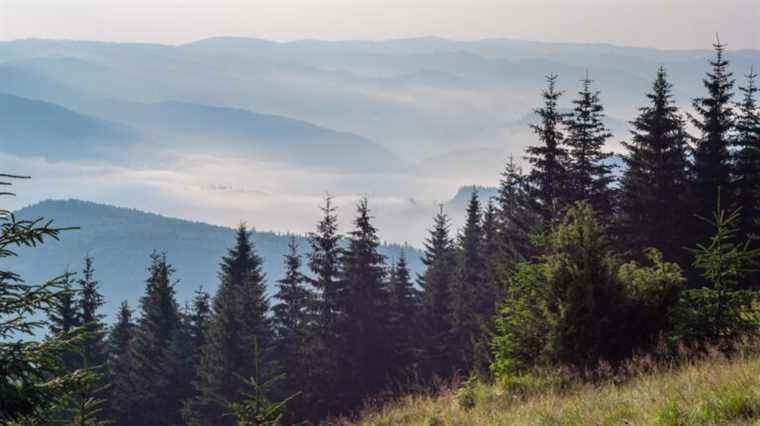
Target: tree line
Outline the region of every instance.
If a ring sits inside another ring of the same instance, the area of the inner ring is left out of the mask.
[[[367,402],[422,389],[464,374],[502,381],[536,367],[567,366],[583,372],[605,362],[617,365],[635,353],[655,350],[656,346],[698,345],[718,341],[729,352],[733,340],[758,330],[758,236],[760,232],[760,113],[757,103],[756,74],[750,69],[737,100],[724,46],[718,42],[704,80],[705,96],[693,100],[691,114],[683,114],[676,104],[666,70],[660,67],[624,145],[622,174],[615,175],[615,157],[604,148],[613,136],[605,125],[601,95],[587,74],[568,111],[562,107],[558,76],[549,74],[533,130],[537,142],[526,149],[527,173],[510,157],[493,199],[483,200],[473,190],[462,229],[455,232],[443,207],[434,218],[424,245],[424,272],[413,278],[403,256],[390,260],[378,253],[379,239],[367,198],[358,201],[351,230],[345,236],[339,232],[337,210],[328,196],[323,204],[321,218],[308,238],[308,254],[303,258],[292,240],[274,296],[268,299],[261,257],[243,224],[219,266],[219,285],[213,296],[200,289],[189,303],[181,307],[174,294],[174,270],[164,252],[151,254],[143,296],[136,311],[123,302],[113,325],[107,325],[97,311],[102,304],[93,259],[85,258],[81,274],[66,273],[42,287],[27,286],[9,271],[0,276],[3,297],[2,361],[14,359],[1,381],[2,419],[9,422],[57,421],[65,424],[170,425],[290,424],[349,414]],[[47,223],[18,221],[5,211],[0,255],[13,256],[12,245],[39,243],[59,233]],[[45,323],[50,335],[41,342],[12,341],[16,334],[30,332]],[[41,309],[49,320],[23,323],[23,318]]]

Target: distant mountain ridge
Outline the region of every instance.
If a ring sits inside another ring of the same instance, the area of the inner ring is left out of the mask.
[[[321,127],[307,122],[286,117],[252,112],[247,110],[171,101],[149,104],[118,101],[90,101],[90,106],[99,116],[86,115],[50,102],[26,98],[12,94],[0,93],[0,152],[24,156],[40,156],[53,160],[73,160],[90,158],[124,160],[124,150],[143,144],[155,150],[161,147],[179,150],[202,149],[208,152],[223,153],[256,161],[276,161],[293,165],[341,171],[385,171],[403,167],[403,161],[382,146],[362,136]]]
[[[140,138],[137,131],[121,124],[83,115],[52,103],[28,99],[8,94],[0,93],[0,151],[16,155],[32,155],[58,159],[75,159],[85,155],[111,156],[110,151],[117,148],[124,148],[137,142]]]
[[[178,298],[182,303],[189,300],[194,290],[201,286],[213,293],[218,283],[217,274],[220,260],[234,241],[234,230],[230,228],[166,217],[137,210],[77,200],[47,200],[16,211],[16,217],[26,219],[46,218],[54,220],[54,225],[60,227],[76,226],[81,229],[64,232],[60,241],[51,240],[37,248],[23,248],[19,250],[20,257],[5,260],[8,268],[18,273],[29,283],[38,283],[59,275],[68,269],[73,272],[79,271],[84,257],[88,254],[95,259],[96,277],[100,282],[107,304],[105,311],[111,317],[120,302],[127,299],[133,306],[143,293],[149,256],[153,251],[166,251],[169,262],[176,268],[175,278],[180,282],[176,287]],[[252,231],[252,238],[258,253],[264,260],[263,270],[267,276],[269,295],[273,294],[276,280],[282,276],[282,257],[286,252],[290,236],[270,232]],[[380,251],[390,259],[397,259],[403,249],[414,272],[420,272],[422,268],[418,250],[398,245],[383,245]],[[295,236],[302,255],[308,251],[308,245],[305,236]]]

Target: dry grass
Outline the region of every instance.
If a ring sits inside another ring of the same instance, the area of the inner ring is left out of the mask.
[[[564,382],[558,377],[523,377],[501,385],[487,385],[476,383],[461,387],[457,391],[445,390],[434,396],[409,396],[392,403],[366,411],[355,424],[364,425],[602,425],[760,425],[760,357],[748,354],[729,360],[719,355],[712,355],[675,368],[660,366],[648,367],[645,372],[633,373],[621,382],[614,378],[584,384]]]

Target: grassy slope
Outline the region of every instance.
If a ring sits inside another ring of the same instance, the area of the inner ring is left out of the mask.
[[[375,410],[369,410],[358,424],[367,425],[642,425],[722,425],[727,424],[760,425],[760,357],[748,357],[730,361],[723,359],[714,359],[688,365],[677,370],[663,370],[653,373],[639,375],[623,384],[583,385],[572,386],[564,392],[550,390],[523,397],[518,397],[495,386],[476,385],[473,390],[475,406],[468,411],[461,407],[455,394],[447,391],[438,396],[410,396]]]

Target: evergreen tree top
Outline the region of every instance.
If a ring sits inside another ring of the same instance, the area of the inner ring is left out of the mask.
[[[340,246],[341,235],[338,232],[338,225],[337,208],[332,204],[332,199],[329,195],[325,198],[324,205],[319,207],[323,213],[323,217],[317,225],[316,231],[310,233],[308,237],[311,248],[311,253],[308,260],[308,266],[315,275],[313,282],[317,287],[324,291],[334,280],[338,273],[338,263],[342,250]]]
[[[451,224],[450,219],[446,213],[441,203],[439,210],[434,219],[433,227],[429,231],[429,235],[424,243],[425,251],[423,255],[422,261],[425,266],[429,267],[438,259],[451,253],[453,246],[453,241],[450,235]]]
[[[743,95],[741,101],[737,103],[738,115],[736,125],[737,135],[741,145],[760,138],[760,111],[758,107],[756,96],[760,88],[757,87],[756,83],[758,75],[751,66],[749,72],[745,76],[746,82],[744,86],[738,87]],[[760,145],[757,141],[756,144]]]
[[[84,260],[84,265],[81,277],[78,281],[80,289],[80,297],[78,302],[80,318],[82,324],[92,324],[102,326],[100,323],[105,316],[97,312],[105,303],[104,298],[100,292],[99,287],[99,283],[94,277],[95,270],[92,257],[88,256]]]
[[[256,252],[254,244],[251,239],[251,234],[244,223],[237,228],[234,245],[223,258],[220,267],[220,280],[223,285],[241,286],[251,282],[258,282],[266,279],[262,271],[262,265],[263,261]]]
[[[708,92],[708,96],[694,99],[692,105],[698,116],[691,118],[692,124],[703,133],[703,138],[714,144],[724,142],[725,133],[729,131],[732,125],[733,117],[733,110],[729,102],[733,96],[733,88],[736,81],[732,78],[733,73],[728,70],[729,61],[724,57],[726,45],[721,43],[718,37],[713,45],[715,52],[715,57],[708,62],[713,69],[707,73],[702,83]]]

